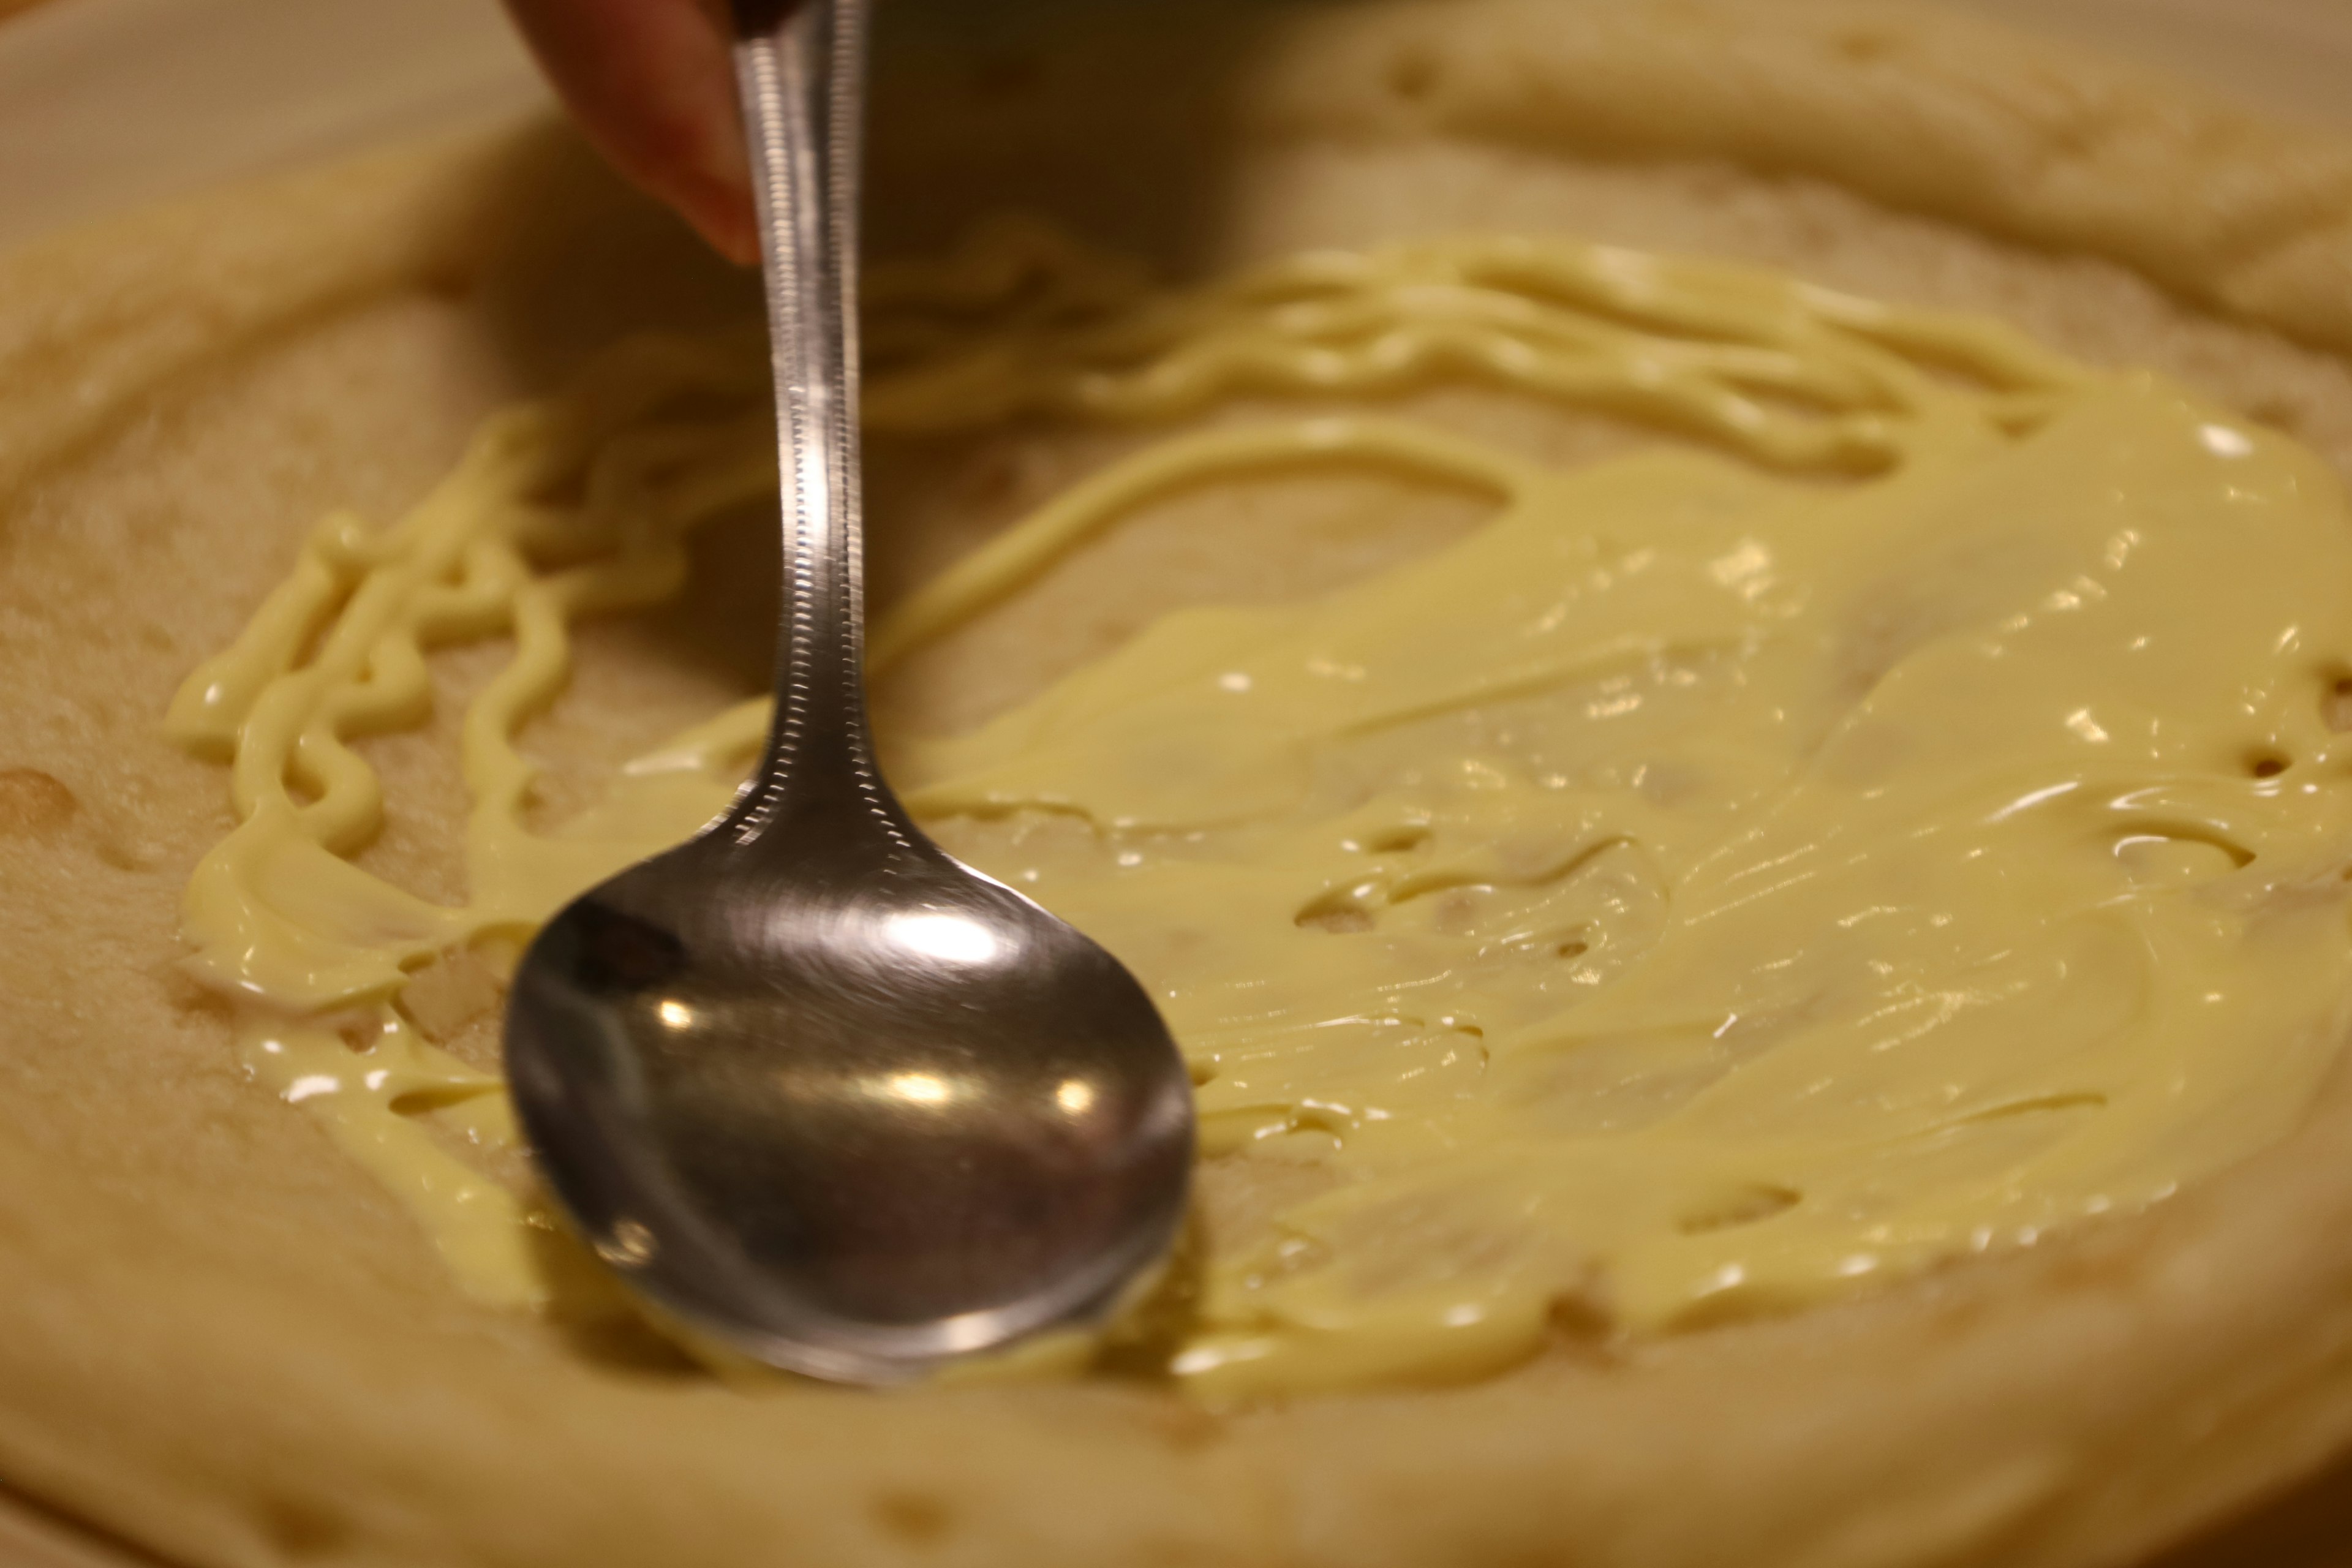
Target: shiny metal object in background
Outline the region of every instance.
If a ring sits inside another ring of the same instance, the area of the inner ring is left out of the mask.
[[[957,863],[922,837],[877,775],[863,703],[855,273],[864,0],[805,0],[800,5],[738,5],[737,63],[763,226],[782,459],[785,588],[775,726],[763,769],[727,816],[695,840],[620,875],[566,908],[540,934],[517,973],[506,1022],[506,1051],[513,1100],[547,1182],[596,1251],[662,1316],[737,1353],[824,1378],[885,1383],[1104,1310],[1170,1247],[1185,1204],[1193,1142],[1191,1083],[1147,994],[1109,954],[1023,897]]]

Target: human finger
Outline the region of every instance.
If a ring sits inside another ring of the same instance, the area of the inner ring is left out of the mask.
[[[624,174],[684,216],[716,248],[740,263],[756,262],[759,251],[747,165],[738,124],[730,53],[716,8],[692,0],[506,0],[507,7],[565,104],[593,142]]]

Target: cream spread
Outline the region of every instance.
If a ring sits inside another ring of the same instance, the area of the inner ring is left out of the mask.
[[[982,611],[1141,503],[1210,480],[1318,468],[1391,473],[1487,498],[1492,522],[1444,552],[1303,605],[1186,609],[971,734],[892,738],[898,782],[943,844],[1101,939],[1146,982],[1194,1067],[1207,1159],[1280,1164],[1262,1226],[1207,1240],[1197,1305],[1170,1371],[1208,1398],[1487,1373],[1539,1349],[1563,1302],[1638,1333],[1803,1303],[2157,1199],[2281,1136],[2304,1111],[2345,1026],[2352,803],[2352,543],[2342,483],[2315,455],[2158,379],[2068,363],[1994,322],[1885,306],[1760,272],[1553,240],[1471,237],[1294,259],[1191,292],[1154,293],[1123,267],[1030,227],[1002,226],[949,261],[875,277],[868,424],[898,431],[975,429],[1023,413],[1150,426],[1244,396],[1364,396],[1465,379],[1649,423],[1691,440],[1562,472],[1437,428],[1370,413],[1195,427],[1114,463],[961,562],[874,629],[877,667]],[[774,485],[758,344],[731,339],[626,344],[564,396],[497,416],[446,482],[390,528],[331,517],[236,643],[193,675],[170,711],[173,737],[228,764],[237,826],[196,870],[184,908],[195,973],[238,1001],[244,1060],[404,1199],[467,1289],[494,1302],[539,1300],[535,1206],[461,1152],[514,1139],[499,1082],[426,1041],[407,990],[455,952],[509,952],[576,891],[704,824],[730,800],[763,733],[764,703],[732,709],[635,762],[603,802],[548,833],[527,829],[520,730],[563,685],[572,621],[657,601],[682,583],[686,531]],[[387,806],[352,740],[422,721],[434,647],[494,638],[514,651],[464,715],[468,901],[434,905],[354,866]]]

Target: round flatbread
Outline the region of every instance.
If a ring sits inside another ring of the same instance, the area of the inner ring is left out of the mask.
[[[718,1384],[616,1313],[540,1319],[468,1301],[398,1205],[300,1116],[244,1080],[222,1006],[180,972],[180,889],[232,820],[217,769],[167,744],[160,716],[181,678],[235,635],[324,512],[395,517],[450,465],[477,421],[634,329],[710,326],[751,310],[754,294],[545,127],[234,195],[51,242],[0,265],[0,684],[14,724],[0,751],[8,1036],[0,1072],[0,1476],[33,1498],[175,1563],[2067,1563],[2130,1561],[2316,1468],[2352,1430],[2352,1088],[2340,1073],[2291,1139],[2150,1210],[1797,1316],[1627,1342],[1580,1338],[1490,1382],[1210,1412],[1118,1380],[868,1394]],[[1552,234],[1760,262],[1888,300],[1997,313],[2084,361],[2153,366],[2352,467],[2352,150],[2233,116],[2178,88],[1937,15],[1871,6],[1456,1],[1174,18],[1147,11],[1109,28],[908,13],[887,40],[873,156],[872,248],[935,252],[980,216],[1020,207],[1185,277],[1294,250],[1470,229]],[[1276,508],[1221,568],[1175,516],[1121,531],[1122,570],[968,634],[886,700],[951,720],[998,710],[1178,601],[1308,592],[1427,548],[1454,523],[1406,506],[1352,555]],[[610,761],[760,681],[768,624],[756,534],[715,539],[684,609],[583,636],[580,678],[532,742],[557,768]],[[1121,448],[1119,437],[1043,423],[875,451],[875,582],[883,604]],[[452,700],[426,730],[371,744],[397,812],[365,863],[431,898],[458,893]],[[482,672],[458,657],[436,673],[453,698]],[[1446,417],[1492,425],[1506,416],[1458,397]]]

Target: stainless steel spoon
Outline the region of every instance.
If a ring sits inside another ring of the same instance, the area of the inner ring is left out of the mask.
[[[865,0],[737,1],[737,66],[760,206],[780,431],[785,590],[774,727],[764,766],[728,815],[693,841],[625,872],[564,909],[534,941],[515,978],[504,1043],[513,1100],[546,1181],[598,1254],[661,1316],[737,1353],[826,1379],[887,1383],[1103,1311],[1170,1247],[1184,1205],[1194,1138],[1190,1081],[1147,994],[1103,949],[1024,898],[950,858],[919,832],[877,772],[863,700],[855,272]]]

